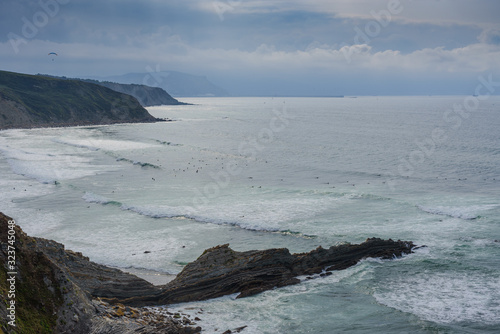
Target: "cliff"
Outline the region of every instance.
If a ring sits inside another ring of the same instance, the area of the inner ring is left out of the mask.
[[[142,106],[147,107],[151,106],[170,105],[189,105],[186,103],[180,102],[169,94],[163,89],[158,87],[150,87],[145,85],[137,84],[122,84],[113,82],[105,81],[101,81],[86,79],[77,79],[83,81],[97,84],[111,89],[115,91],[130,95],[136,98]]]
[[[75,80],[66,80],[0,71],[0,129],[86,125],[146,122],[154,122],[158,120],[147,112],[134,97],[110,89],[102,86]]]
[[[226,97],[230,94],[220,87],[211,82],[207,77],[203,76],[192,75],[175,71],[154,71],[156,72],[144,73],[131,73],[123,75],[98,78],[101,80],[116,82],[124,84],[140,84],[153,85],[161,88],[173,95],[177,97]]]
[[[81,254],[64,249],[64,246],[54,241],[28,236],[8,217],[0,212],[0,295],[2,299],[0,306],[0,333],[16,334],[49,333],[101,334],[105,333],[136,334],[190,334],[199,333],[201,329],[190,326],[191,320],[178,314],[171,316],[153,312],[149,309],[128,307],[118,303],[111,305],[98,299],[93,299],[93,295],[108,294],[124,297],[119,291],[131,291],[126,296],[145,294],[150,290],[154,292],[158,290],[148,282],[118,270],[95,264]]]
[[[301,283],[301,279],[312,279],[332,274],[332,271],[345,269],[368,257],[390,259],[412,253],[415,246],[411,242],[387,240],[372,238],[358,245],[344,244],[325,249],[320,247],[308,253],[292,254],[286,249],[274,249],[237,252],[225,245],[214,247],[205,251],[197,260],[188,264],[174,280],[163,286],[155,286],[133,275],[89,261],[84,255],[65,249],[63,245],[51,240],[29,237],[6,216],[0,213],[0,257],[3,264],[0,268],[0,290],[3,301],[0,305],[1,328],[4,332],[13,333],[7,322],[10,311],[7,307],[11,288],[7,279],[12,276],[9,272],[15,271],[15,306],[17,329],[24,328],[17,333],[68,333],[198,333],[200,328],[192,328],[193,322],[185,316],[181,324],[173,317],[155,314],[141,307],[204,300],[239,293],[238,298],[249,296],[278,287]],[[15,264],[10,257],[12,246],[8,238],[15,234]],[[140,332],[137,326],[143,326]]]

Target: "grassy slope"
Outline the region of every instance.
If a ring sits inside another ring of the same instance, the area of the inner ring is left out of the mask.
[[[0,213],[0,242],[1,246],[0,257],[3,261],[0,267],[0,292],[2,303],[0,310],[2,317],[0,321],[0,328],[7,333],[52,333],[56,325],[57,316],[56,312],[63,302],[59,284],[54,274],[53,266],[47,258],[41,253],[36,251],[33,244],[34,240],[28,237],[16,226],[15,231],[16,240],[15,244],[17,271],[15,289],[16,315],[16,327],[7,326],[6,309],[8,285],[6,280],[7,276],[7,245],[8,217]]]
[[[0,71],[0,103],[0,124],[0,128],[28,126],[26,117],[35,125],[50,125],[105,124],[121,122],[150,122],[156,120],[139,103],[135,98],[98,85],[74,80],[65,80]],[[18,118],[22,113],[23,121]]]

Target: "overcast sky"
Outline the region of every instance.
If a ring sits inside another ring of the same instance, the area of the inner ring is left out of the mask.
[[[0,0],[0,69],[26,73],[41,73],[70,76],[103,76],[139,72],[174,70],[207,77],[234,95],[410,95],[473,94],[479,75],[492,75],[500,81],[500,0],[247,0],[20,0]],[[57,57],[48,56],[48,52],[57,52]]]

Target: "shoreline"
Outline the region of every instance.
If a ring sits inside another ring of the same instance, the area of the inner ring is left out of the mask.
[[[156,118],[156,120],[148,121],[121,121],[105,123],[84,123],[80,122],[76,123],[58,124],[42,124],[22,126],[14,126],[0,127],[0,132],[10,130],[30,130],[39,129],[62,128],[81,127],[104,126],[112,125],[129,124],[144,124],[166,122],[172,122],[175,120],[169,119]]]

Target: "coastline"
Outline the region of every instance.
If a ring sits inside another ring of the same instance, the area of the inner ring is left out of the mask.
[[[111,125],[128,124],[139,124],[152,123],[167,122],[171,122],[174,120],[157,118],[155,120],[147,121],[136,121],[132,120],[128,121],[115,121],[99,123],[85,122],[74,122],[59,124],[45,123],[33,125],[19,126],[0,126],[0,131],[13,130],[20,130],[43,129],[57,128],[76,127],[103,126]]]
[[[2,294],[8,293],[11,303],[0,305],[0,315],[2,322],[2,330],[7,333],[14,333],[16,320],[29,332],[38,332],[39,319],[43,319],[51,331],[101,333],[103,328],[124,333],[133,333],[140,325],[145,326],[141,333],[167,333],[192,334],[201,332],[201,327],[192,327],[197,324],[187,316],[175,313],[152,311],[152,307],[206,300],[236,294],[238,298],[255,295],[268,290],[302,283],[301,276],[309,280],[331,275],[333,271],[346,269],[366,258],[394,259],[412,253],[417,247],[410,241],[397,241],[372,238],[361,244],[342,244],[325,249],[320,247],[308,253],[292,254],[286,248],[236,252],[226,244],[207,249],[193,262],[186,265],[179,275],[162,275],[151,270],[132,269],[125,271],[94,263],[81,253],[65,249],[64,245],[52,240],[27,236],[12,218],[0,213],[0,233],[1,253],[4,263],[0,271],[2,277],[0,283]],[[14,327],[3,322],[9,314],[13,317]],[[13,305],[14,312],[5,305]],[[29,303],[19,303],[28,299]],[[41,310],[39,304],[45,305]]]
[[[3,264],[0,268],[0,291],[3,298],[9,302],[0,304],[0,332],[9,334],[20,333],[115,333],[130,334],[134,333],[151,334],[195,334],[201,332],[201,328],[185,314],[167,312],[159,312],[149,308],[126,306],[120,303],[110,303],[93,295],[92,291],[100,290],[114,294],[132,290],[152,293],[158,289],[153,285],[133,275],[111,268],[94,263],[80,253],[65,249],[63,245],[51,240],[27,236],[12,218],[0,213],[0,254]]]

